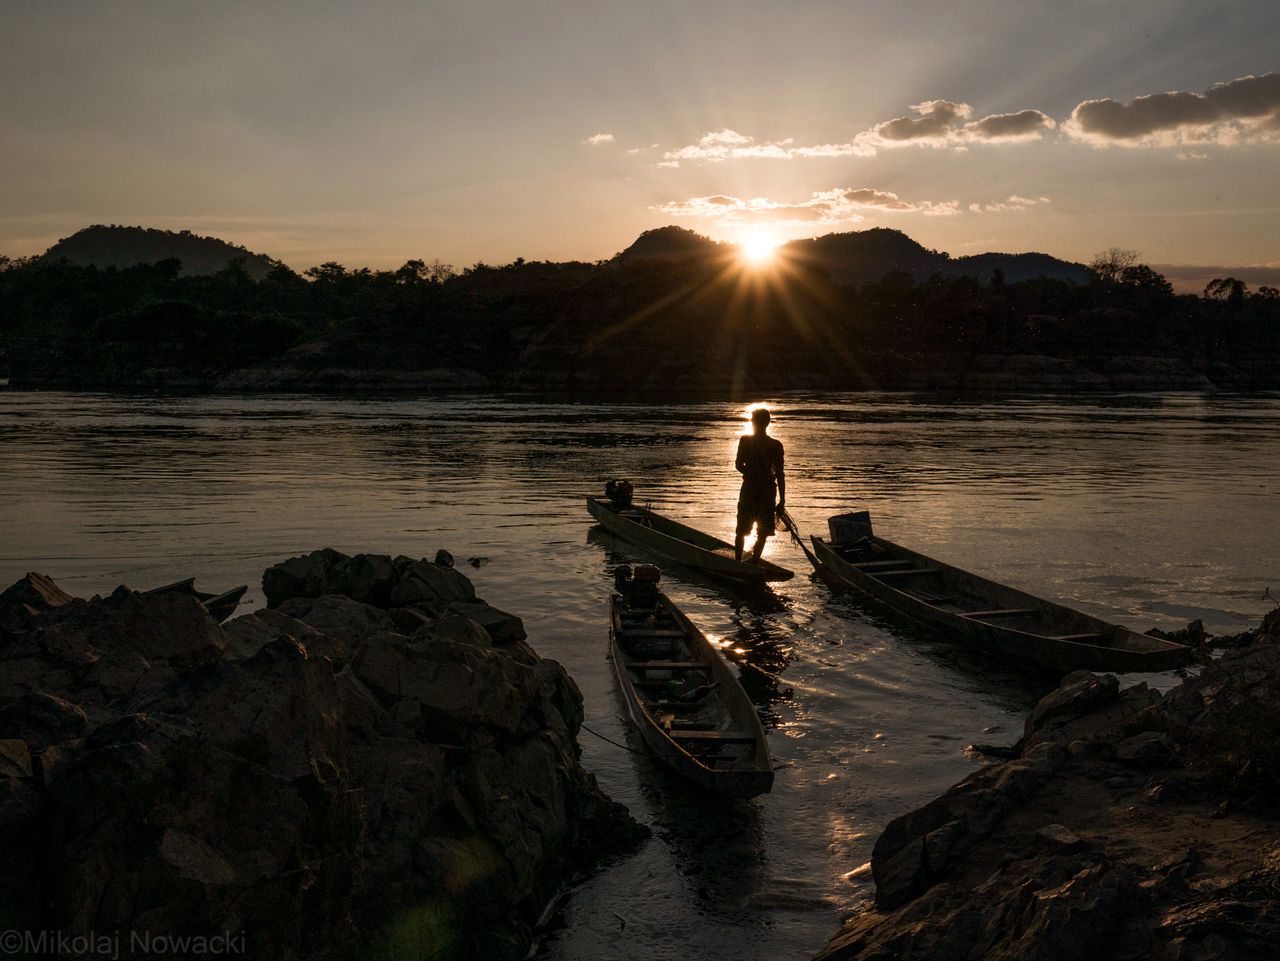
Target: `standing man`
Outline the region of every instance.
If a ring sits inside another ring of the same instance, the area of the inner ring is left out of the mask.
[[[755,526],[757,537],[750,556],[752,563],[759,560],[767,540],[775,531],[775,511],[785,506],[784,450],[781,442],[767,435],[767,429],[772,417],[767,408],[759,407],[750,414],[754,433],[740,437],[735,465],[743,477],[738,504],[735,544],[735,558],[741,562],[745,535]]]

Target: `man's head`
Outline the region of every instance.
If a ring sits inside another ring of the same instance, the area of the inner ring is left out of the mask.
[[[758,407],[751,412],[751,419],[753,426],[753,431],[757,433],[765,433],[771,420],[771,416],[769,410],[763,407]]]

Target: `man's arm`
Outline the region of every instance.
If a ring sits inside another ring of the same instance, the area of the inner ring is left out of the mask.
[[[778,506],[782,508],[785,504],[786,494],[786,488],[784,464],[784,450],[783,445],[779,442],[777,448],[777,454],[775,466],[775,474],[777,482],[779,499]]]
[[[745,473],[747,465],[747,460],[745,450],[745,442],[747,438],[745,436],[740,438],[736,454],[735,467],[739,473]]]

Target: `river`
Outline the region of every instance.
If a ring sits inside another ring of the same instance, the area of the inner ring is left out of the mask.
[[[884,822],[939,793],[980,764],[968,744],[1013,741],[1044,683],[830,593],[811,581],[800,549],[777,537],[766,556],[799,574],[764,597],[751,597],[671,571],[664,587],[708,633],[724,639],[768,725],[778,775],[773,793],[740,805],[692,795],[636,750],[608,667],[605,610],[610,568],[628,549],[593,529],[582,500],[614,476],[635,481],[638,501],[730,538],[737,481],[731,460],[746,408],[729,402],[556,404],[502,396],[448,396],[423,399],[271,396],[153,397],[0,391],[0,586],[36,569],[85,596],[125,583],[142,589],[194,574],[206,591],[249,582],[249,604],[260,605],[259,574],[272,562],[320,547],[426,556],[449,549],[489,602],[523,616],[535,649],[562,662],[583,690],[589,732],[582,733],[585,765],[655,833],[639,852],[604,868],[566,894],[540,947],[547,960],[811,957],[871,888],[865,862]],[[785,395],[766,398],[788,455],[789,507],[803,531],[823,532],[828,514],[869,507],[879,532],[932,555],[1141,630],[1202,618],[1211,631],[1235,631],[1256,623],[1280,585],[1280,396],[1199,395],[1047,396],[957,401],[916,394]]]

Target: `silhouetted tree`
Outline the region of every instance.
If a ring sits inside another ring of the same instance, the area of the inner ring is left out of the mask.
[[[1119,247],[1112,247],[1095,255],[1087,265],[1099,279],[1112,284],[1118,280],[1125,269],[1133,266],[1137,263],[1139,255],[1138,251]]]

